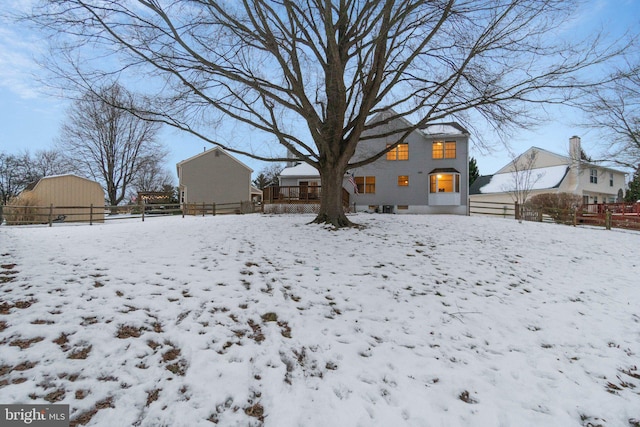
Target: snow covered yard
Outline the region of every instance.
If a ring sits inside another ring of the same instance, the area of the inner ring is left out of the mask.
[[[352,217],[366,229],[333,231],[308,223],[312,216],[221,216],[201,218],[160,218],[142,222],[125,221],[91,226],[0,227],[0,403],[69,403],[73,425],[120,426],[554,426],[640,426],[640,234],[477,217],[366,215]]]

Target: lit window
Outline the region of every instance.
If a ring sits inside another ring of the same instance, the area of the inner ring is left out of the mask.
[[[408,186],[409,184],[409,178],[410,177],[402,175],[404,176],[398,176],[398,186]]]
[[[456,143],[451,141],[445,142],[439,141],[435,141],[432,145],[432,159],[456,159]]]
[[[409,160],[409,150],[408,143],[402,143],[397,146],[393,149],[387,152],[386,159],[389,160]],[[391,145],[387,145],[388,148]]]
[[[460,175],[453,173],[444,173],[440,174],[434,174],[430,175],[430,193],[449,193],[453,192],[458,193],[460,192]]]
[[[375,194],[375,176],[355,176],[355,180],[358,191],[358,193],[363,194]]]
[[[590,169],[590,183],[598,184],[598,173],[597,169],[593,168],[594,169]]]
[[[444,158],[444,143],[439,141],[437,141],[432,143],[432,157],[435,159],[440,159]]]

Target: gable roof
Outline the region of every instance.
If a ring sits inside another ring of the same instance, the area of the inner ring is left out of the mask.
[[[297,177],[295,176],[304,177],[319,177],[320,175],[318,170],[314,167],[305,162],[301,162],[293,166],[284,168],[278,176],[285,177]]]
[[[247,169],[252,173],[254,170],[236,158],[223,149],[219,147],[215,147],[198,154],[181,161],[176,164],[176,166],[178,169],[183,165],[193,160],[203,156],[208,155],[215,152],[222,153],[228,157],[233,160],[241,166]]]
[[[481,176],[474,182],[469,191],[470,194],[503,193],[515,190],[514,174],[517,172],[506,172],[487,176]],[[558,188],[566,176],[570,168],[566,165],[555,166],[531,169],[531,176],[534,181],[530,189],[535,190]],[[530,171],[521,171],[518,173],[526,173]]]
[[[469,132],[463,127],[459,124],[455,122],[447,122],[443,123],[432,123],[428,124],[421,128],[422,132],[429,136],[450,135],[469,135]]]
[[[468,136],[469,132],[457,122],[438,122],[436,123],[428,123],[416,129],[416,131],[427,137],[444,136]],[[387,119],[399,113],[390,108],[377,114],[366,123],[368,124]],[[405,126],[410,127],[414,125],[404,116],[400,116],[393,120],[397,120],[402,121]]]

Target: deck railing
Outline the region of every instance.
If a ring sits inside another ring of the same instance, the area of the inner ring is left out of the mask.
[[[263,189],[263,204],[319,204],[322,193],[322,186],[271,186]],[[349,206],[349,193],[346,189],[342,188],[342,201],[344,206]]]

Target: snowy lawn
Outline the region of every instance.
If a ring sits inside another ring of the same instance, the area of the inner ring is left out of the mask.
[[[118,426],[510,426],[640,426],[640,234],[476,217],[436,216],[356,215],[352,219],[367,228],[335,231],[307,223],[311,216],[265,216],[257,215],[133,220],[90,226],[0,227],[0,403],[69,403],[73,425]]]

